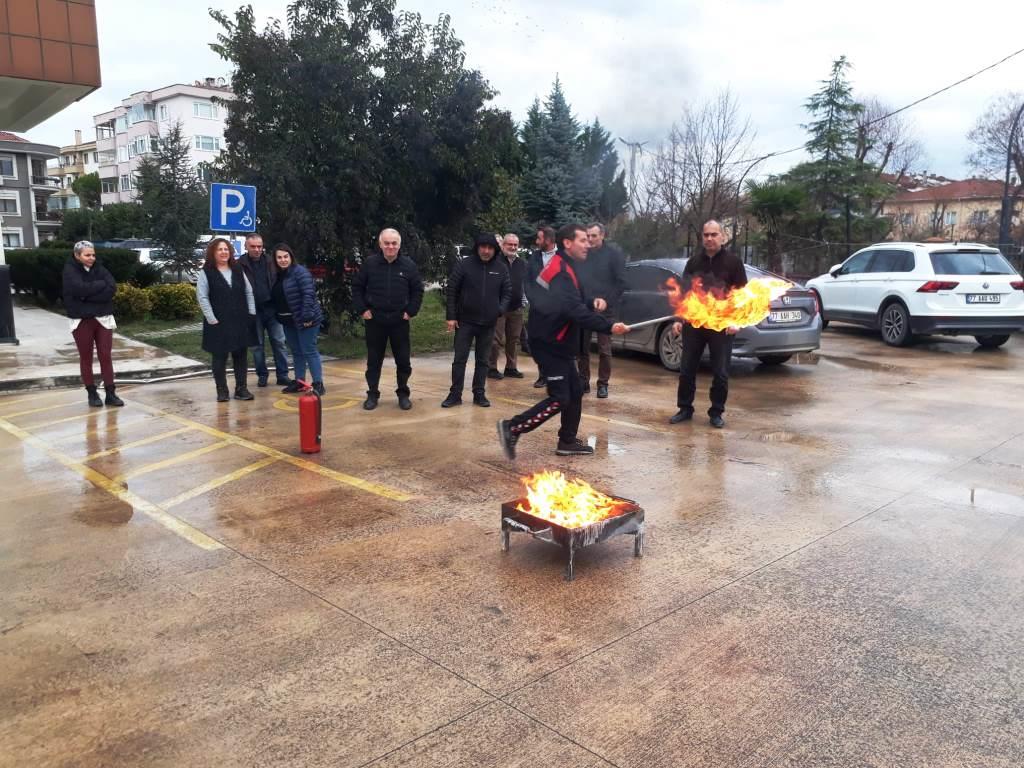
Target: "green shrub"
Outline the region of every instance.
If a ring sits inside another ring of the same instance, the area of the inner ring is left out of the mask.
[[[152,263],[140,264],[131,279],[131,283],[136,286],[142,288],[148,288],[161,282],[162,274],[162,270],[161,265]]]
[[[43,296],[50,303],[56,302],[62,295],[62,276],[64,267],[71,255],[71,249],[40,248],[42,249],[20,249],[8,251],[6,256],[10,269],[12,283],[17,290]],[[108,269],[118,284],[126,283],[133,279],[140,267],[137,252],[127,249],[97,249],[97,261]]]
[[[164,285],[155,285],[147,289],[151,302],[151,313],[152,317],[160,320],[195,319],[200,311],[195,288],[188,284],[166,284]]]
[[[115,319],[127,322],[144,319],[151,310],[152,304],[148,290],[142,289],[129,284],[119,284],[114,299],[114,311]]]

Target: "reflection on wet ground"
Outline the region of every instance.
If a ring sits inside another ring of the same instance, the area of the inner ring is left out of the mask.
[[[977,355],[961,340],[891,350],[872,333],[828,329],[820,351],[775,368],[737,361],[723,431],[707,424],[708,369],[700,370],[695,421],[671,426],[677,376],[638,354],[615,358],[609,399],[586,398],[580,435],[595,447],[595,457],[557,458],[555,423],[522,437],[515,465],[503,460],[493,423],[538,398],[529,358],[520,361],[527,379],[487,382],[492,408],[438,408],[449,385],[450,359],[443,354],[414,360],[413,411],[405,413],[386,395],[375,413],[349,406],[325,411],[322,453],[300,457],[294,396],[258,389],[255,402],[217,404],[209,378],[125,388],[126,408],[87,413],[78,391],[37,398],[0,397],[0,483],[7,500],[0,518],[0,732],[12,765],[644,766],[1017,765],[1024,736],[1007,726],[1024,707],[1017,669],[1024,614],[1019,598],[1024,569],[1024,405],[1016,396],[1024,344],[1018,337],[996,354]],[[640,501],[648,521],[644,558],[615,538],[579,552],[576,582],[564,582],[561,552],[521,535],[510,557],[499,546],[500,503],[522,495],[521,477],[552,467],[582,477],[604,492]],[[328,407],[360,401],[365,384],[359,362],[327,364]]]

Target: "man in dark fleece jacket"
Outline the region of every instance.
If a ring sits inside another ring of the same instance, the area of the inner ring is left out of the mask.
[[[559,249],[527,287],[531,307],[528,322],[528,333],[534,357],[546,377],[548,397],[530,409],[510,419],[498,421],[499,441],[508,459],[514,459],[516,443],[521,435],[538,427],[556,414],[561,413],[561,427],[558,434],[557,455],[593,455],[593,449],[577,437],[582,411],[582,386],[576,367],[576,356],[580,347],[580,329],[620,335],[629,331],[628,325],[613,322],[599,314],[608,308],[604,299],[589,299],[582,290],[574,266],[586,260],[588,248],[586,230],[579,224],[569,224],[559,229],[556,238]]]
[[[368,389],[363,408],[370,411],[377,407],[380,395],[378,387],[386,348],[389,342],[397,369],[397,393],[399,406],[403,411],[412,408],[408,383],[412,371],[411,362],[410,319],[418,313],[422,303],[424,288],[418,269],[412,259],[400,254],[401,237],[398,231],[390,228],[380,232],[379,241],[381,253],[370,256],[364,263],[354,282],[352,302],[354,308],[365,320],[367,355],[366,378]]]
[[[491,346],[498,317],[508,310],[513,293],[508,267],[501,259],[496,258],[499,248],[495,235],[484,234],[477,237],[472,254],[456,262],[447,284],[447,327],[449,333],[455,333],[451,390],[441,407],[448,408],[461,404],[466,365],[471,344],[475,344],[475,368],[472,385],[474,405],[490,407],[485,391]]]

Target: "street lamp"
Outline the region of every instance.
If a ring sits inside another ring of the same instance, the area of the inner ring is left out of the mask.
[[[1012,217],[1012,200],[1010,194],[1010,178],[1015,138],[1024,108],[1023,102],[1015,116],[1010,129],[1008,140],[1004,187],[1001,210],[999,240],[999,247],[1010,242],[1010,229]]]

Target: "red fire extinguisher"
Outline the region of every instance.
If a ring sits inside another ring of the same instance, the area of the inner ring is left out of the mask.
[[[320,395],[306,382],[299,381],[305,392],[298,398],[298,405],[300,432],[300,447],[302,452],[310,454],[320,452],[322,439],[322,404]]]

